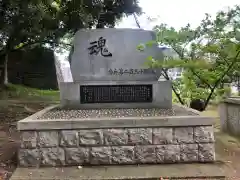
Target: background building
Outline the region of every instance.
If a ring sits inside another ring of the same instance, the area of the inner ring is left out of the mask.
[[[164,55],[164,60],[173,59],[177,59],[179,57],[177,53],[171,48],[164,46],[160,46],[160,48],[162,51]],[[173,68],[168,70],[168,74],[171,78],[171,79],[175,80],[174,79],[180,78],[183,72],[183,68]]]

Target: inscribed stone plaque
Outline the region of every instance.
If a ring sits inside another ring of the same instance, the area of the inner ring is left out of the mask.
[[[80,86],[80,97],[81,103],[127,103],[146,102],[152,102],[152,85],[99,85],[93,86],[90,85],[86,86]]]

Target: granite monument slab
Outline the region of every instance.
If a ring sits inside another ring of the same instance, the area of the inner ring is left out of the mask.
[[[140,29],[118,29],[110,28],[108,29],[80,30],[75,34],[74,41],[74,45],[70,57],[70,65],[73,82],[60,82],[59,88],[60,86],[61,105],[64,107],[87,108],[123,108],[152,107],[171,108],[172,100],[171,81],[164,80],[158,81],[158,80],[161,75],[161,69],[152,69],[146,66],[145,63],[150,55],[153,59],[163,59],[163,54],[160,48],[156,44],[145,48],[144,51],[140,51],[136,48],[142,44],[155,40],[155,34],[151,31],[147,31]]]

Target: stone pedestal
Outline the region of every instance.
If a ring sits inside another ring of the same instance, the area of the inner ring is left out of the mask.
[[[18,122],[18,129],[21,134],[21,147],[19,151],[19,165],[25,167],[38,166],[59,166],[82,165],[106,165],[147,164],[185,163],[194,162],[215,162],[214,138],[213,129],[214,118],[200,116],[194,111],[190,109],[177,106],[174,106],[176,114],[172,116],[118,117],[113,118],[109,116],[90,118],[77,118],[72,115],[72,110],[68,110],[63,113],[66,117],[68,113],[73,118],[54,119],[53,107],[48,108],[24,120]],[[47,112],[48,116],[44,116]],[[49,119],[42,119],[44,117]]]

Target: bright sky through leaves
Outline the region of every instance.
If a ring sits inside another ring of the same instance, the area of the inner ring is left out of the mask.
[[[168,25],[178,29],[179,28],[186,25],[188,22],[191,26],[196,27],[204,17],[205,13],[209,13],[210,15],[215,16],[216,12],[225,9],[223,8],[231,7],[237,4],[240,4],[240,0],[167,0],[163,1],[159,0],[139,0],[140,5],[145,13],[146,14],[138,18],[140,24],[143,29],[152,29],[153,26],[157,24],[164,23],[168,24]],[[117,27],[122,28],[138,28],[134,20],[133,16],[124,19]],[[158,18],[158,21],[150,23],[147,19],[148,15],[153,18]]]

